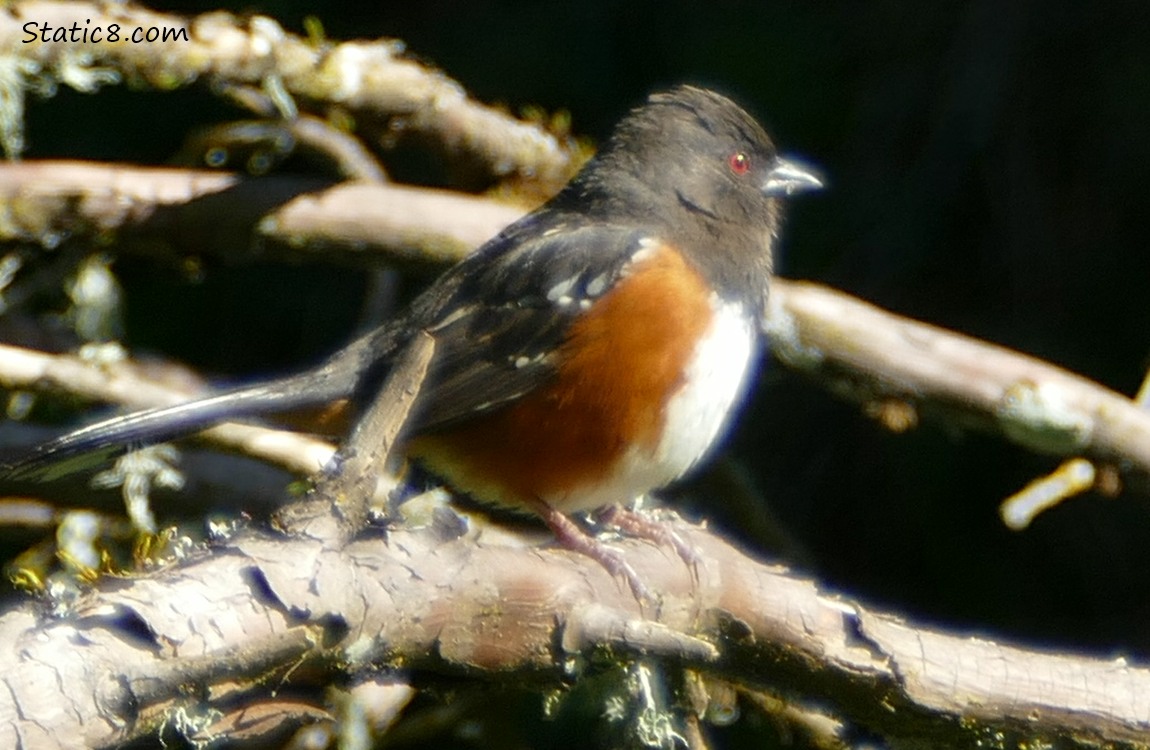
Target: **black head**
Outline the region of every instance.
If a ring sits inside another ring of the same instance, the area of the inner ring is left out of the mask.
[[[774,143],[755,119],[727,97],[708,90],[685,85],[651,95],[644,104],[626,115],[596,157],[573,182],[569,190],[583,201],[596,204],[599,216],[624,218],[674,233],[670,240],[694,246],[689,248],[701,267],[723,285],[757,283],[770,268],[770,249],[780,221],[780,199],[795,192],[822,186],[813,174],[780,157]]]

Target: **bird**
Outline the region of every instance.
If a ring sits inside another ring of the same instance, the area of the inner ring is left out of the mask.
[[[715,450],[744,402],[764,351],[763,320],[786,198],[822,186],[821,178],[802,163],[783,157],[759,122],[731,99],[710,89],[684,84],[654,93],[622,118],[594,157],[548,202],[512,224],[434,281],[403,313],[357,339],[313,369],[180,404],[111,418],[42,444],[7,469],[10,476],[29,476],[65,458],[129,443],[165,441],[222,422],[344,401],[367,404],[416,335],[424,332],[435,340],[434,354],[403,434],[404,453],[454,490],[498,509],[540,516],[564,544],[588,554],[641,590],[625,561],[573,524],[570,514],[623,505],[686,476]]]

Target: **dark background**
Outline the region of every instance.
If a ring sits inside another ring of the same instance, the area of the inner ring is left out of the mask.
[[[405,40],[411,53],[437,64],[483,101],[570,110],[576,133],[601,138],[619,115],[655,88],[686,80],[723,89],[759,115],[786,151],[817,165],[827,176],[828,190],[793,203],[779,265],[784,276],[822,281],[896,311],[1038,355],[1133,395],[1150,361],[1146,180],[1150,169],[1150,14],[1141,2],[842,2],[541,2],[440,1],[363,4],[253,3],[230,9],[267,14],[299,33],[304,15],[317,15],[331,39],[392,36]],[[832,588],[940,625],[1033,643],[1101,653],[1147,655],[1150,596],[1145,552],[1150,546],[1150,498],[1128,492],[1112,501],[1088,494],[1042,517],[1025,534],[1007,532],[997,521],[997,503],[1058,461],[1029,454],[999,439],[928,423],[898,437],[775,364],[770,366],[733,442],[736,456],[808,556],[804,565]],[[350,336],[365,285],[358,273],[335,269],[267,267],[210,268],[203,282],[190,286],[175,270],[123,260],[116,266],[128,288],[128,340],[134,347],[163,351],[225,376],[252,376],[310,361]],[[72,156],[159,164],[175,152],[191,126],[242,116],[199,88],[160,96],[112,88],[92,97],[66,92],[29,108],[30,157]],[[401,178],[423,182],[429,173],[402,162],[390,165]],[[198,13],[208,6],[154,2],[155,9]]]

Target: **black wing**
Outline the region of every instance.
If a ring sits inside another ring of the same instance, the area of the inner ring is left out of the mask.
[[[559,213],[545,215],[548,225],[519,227],[496,240],[447,274],[437,296],[416,303],[415,318],[435,339],[436,351],[429,377],[417,404],[415,432],[444,427],[507,403],[544,383],[553,373],[556,364],[553,355],[578,313],[615,285],[635,253],[642,249],[647,233],[634,229],[587,223],[575,218],[568,224]]]

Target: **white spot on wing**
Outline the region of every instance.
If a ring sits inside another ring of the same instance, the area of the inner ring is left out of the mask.
[[[466,305],[458,307],[454,310],[446,317],[439,321],[436,325],[429,329],[432,333],[446,328],[457,321],[470,315],[475,311],[475,305]]]
[[[542,363],[549,359],[550,355],[548,352],[541,352],[532,356],[520,355],[509,358],[512,365],[517,369],[521,369],[530,365],[534,365]]]
[[[489,410],[494,407],[512,402],[522,396],[525,392],[515,392],[497,400],[487,401],[477,405],[473,410],[473,412],[481,412]]]
[[[638,263],[651,257],[662,248],[665,244],[656,238],[650,237],[643,237],[638,241],[639,250],[632,254],[628,264],[630,266]]]
[[[561,304],[569,304],[571,300],[570,293],[578,281],[578,276],[573,276],[559,282],[549,289],[545,295],[547,300]]]
[[[598,297],[606,290],[609,282],[609,273],[603,273],[593,278],[586,286],[585,290],[588,297]]]

